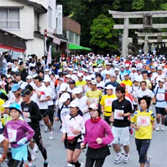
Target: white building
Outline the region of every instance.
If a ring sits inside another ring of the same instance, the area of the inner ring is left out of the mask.
[[[60,45],[60,39],[55,35],[58,34],[62,34],[62,14],[60,14],[62,11],[62,7],[63,6],[59,5],[59,12],[56,11],[57,8],[55,0],[0,0],[0,29],[7,31],[27,40],[26,45],[27,46],[26,55],[32,54],[36,54],[38,57],[42,57],[45,53],[45,40],[44,32],[47,32],[47,37],[48,41],[50,41],[58,45]]]

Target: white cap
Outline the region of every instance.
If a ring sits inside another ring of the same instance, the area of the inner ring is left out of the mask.
[[[78,73],[78,77],[83,77],[83,73]]]
[[[49,77],[45,77],[44,80],[44,82],[50,82],[50,78]]]
[[[2,86],[2,81],[0,81],[0,86]]]
[[[10,107],[11,104],[11,100],[10,102],[9,100],[5,102],[2,106],[2,107],[6,108]]]
[[[97,84],[96,80],[92,80],[91,83],[91,84],[96,85]]]
[[[136,71],[136,67],[135,69],[134,67],[130,70],[135,71]]]
[[[115,68],[115,71],[120,71],[119,68]]]
[[[78,107],[78,104],[76,100],[74,100],[70,103],[69,107]]]
[[[94,72],[99,72],[99,70],[100,69],[96,68],[95,67]]]
[[[87,80],[91,80],[92,79],[90,75],[89,75],[84,78]]]
[[[164,83],[165,82],[164,79],[160,78],[159,78],[158,82],[163,82]]]
[[[67,84],[66,83],[62,83],[60,87],[60,90],[61,92],[66,90],[67,88]],[[59,77],[59,79],[60,79],[60,78]]]
[[[111,85],[109,85],[104,88],[106,89],[112,89],[113,91],[114,87]]]
[[[68,71],[73,71],[73,68],[68,68]]]
[[[6,75],[7,78],[12,78],[12,76],[10,75]]]
[[[139,78],[135,78],[133,82],[136,81],[136,82],[140,82],[141,80]]]
[[[45,72],[51,71],[49,69],[45,69]]]
[[[129,67],[129,64],[125,64],[125,67]]]
[[[116,77],[116,74],[112,73],[111,74],[110,76],[112,77]]]
[[[62,103],[66,102],[69,98],[70,100],[70,94],[68,93],[63,93],[60,98],[59,101]]]
[[[94,103],[92,103],[89,107],[89,109],[97,110],[98,108],[98,104]]]
[[[160,66],[158,66],[157,70],[162,70],[162,67]]]
[[[27,79],[31,79],[33,78],[29,75],[25,78]]]
[[[106,70],[105,75],[110,75],[110,73],[111,72],[107,71]]]
[[[68,74],[64,77],[68,78],[71,78],[71,75]]]
[[[124,76],[129,75],[129,73],[124,73]]]
[[[34,74],[33,77],[34,78],[38,76],[38,74]]]
[[[79,94],[83,92],[83,89],[80,87],[78,87],[74,89],[74,94]]]

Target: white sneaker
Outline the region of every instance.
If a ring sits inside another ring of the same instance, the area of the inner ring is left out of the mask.
[[[130,160],[129,159],[129,155],[126,154],[124,157],[124,163],[127,164],[128,164]]]
[[[151,163],[151,157],[149,155],[147,158],[146,165],[145,163],[146,167],[150,167]]]
[[[66,166],[68,167],[72,167],[73,165],[69,163],[67,163]]]
[[[36,155],[35,157],[36,153],[31,153],[31,159],[34,161],[36,159]]]
[[[39,149],[36,143],[35,142],[33,151],[37,153],[39,150]]]
[[[156,131],[159,131],[161,129],[158,127],[157,126]]]
[[[118,153],[115,160],[115,164],[119,164],[121,161],[123,156],[120,152],[119,155]]]
[[[53,131],[50,131],[49,138],[51,140],[53,140]]]
[[[161,126],[161,131],[164,131],[164,125]]]
[[[48,132],[49,130],[47,126],[46,126],[45,125],[45,130],[43,131]]]

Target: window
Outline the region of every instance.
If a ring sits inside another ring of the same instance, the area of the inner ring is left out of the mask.
[[[52,8],[50,7],[48,7],[48,25],[51,29],[52,27]]]
[[[74,38],[74,33],[70,31],[69,32],[69,42],[74,43],[75,43]]]
[[[0,11],[0,28],[5,29],[20,29],[20,11],[19,9],[1,8]]]

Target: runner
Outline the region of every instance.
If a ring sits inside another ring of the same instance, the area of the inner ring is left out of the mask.
[[[22,89],[21,95],[23,98],[23,102],[21,104],[22,109],[24,118],[26,122],[30,125],[30,127],[34,130],[35,134],[33,138],[42,154],[44,159],[44,167],[48,167],[47,154],[47,152],[43,145],[42,138],[40,130],[39,121],[43,119],[42,118],[38,105],[33,101],[31,99],[32,92],[28,89],[24,89],[23,91]]]
[[[81,149],[80,144],[83,140],[83,135],[85,132],[85,128],[84,124],[85,124],[83,117],[81,117],[78,113],[79,110],[78,105],[75,101],[72,101],[70,104],[70,114],[66,115],[64,119],[63,118],[62,127],[63,134],[62,138],[62,142],[64,142],[67,154],[67,162],[74,165],[76,167],[80,167],[81,165],[81,164],[78,160],[79,156],[81,152]]]
[[[156,131],[159,131],[161,127],[162,132],[163,130],[164,132],[164,122],[166,114],[166,110],[167,104],[165,97],[165,93],[166,91],[164,87],[164,81],[161,77],[158,82],[158,84],[156,88],[154,90],[155,99],[156,105],[155,103],[156,112],[156,116],[157,126]]]
[[[124,163],[129,163],[129,130],[130,122],[128,119],[132,112],[132,106],[129,100],[125,99],[125,88],[121,86],[118,86],[116,89],[116,95],[118,99],[112,102],[112,111],[113,113],[111,117],[111,122],[113,122],[112,130],[114,137],[113,145],[114,149],[117,154],[115,161],[115,164],[119,164],[122,160],[123,156],[121,153],[120,147],[121,145],[124,146],[125,155],[124,156]]]
[[[111,109],[112,105],[112,103],[115,99],[116,101],[116,96],[117,95],[113,94],[114,88],[112,85],[107,85],[109,86],[105,87],[107,94],[108,95],[104,95],[101,100],[100,102],[101,106],[101,110],[104,116],[104,120],[110,125],[111,124],[110,119],[110,118],[112,114],[112,107]]]
[[[39,76],[37,76],[34,80],[34,82],[37,88],[36,91],[37,94],[39,99],[39,108],[43,118],[43,120],[45,124],[48,128],[50,132],[49,137],[50,140],[54,139],[53,138],[53,132],[49,118],[48,108],[47,101],[49,101],[50,100],[49,93],[46,88],[47,87],[43,86],[41,82],[42,82],[42,78]]]
[[[33,130],[26,122],[19,119],[20,115],[22,114],[21,107],[18,103],[12,103],[10,106],[10,115],[12,118],[12,120],[8,122],[5,126],[4,133],[5,137],[9,139],[11,145],[12,159],[9,163],[9,166],[12,167],[18,167],[24,160],[25,166],[26,167],[28,167],[27,162],[28,152],[26,143],[34,136],[34,132]]]
[[[150,165],[150,159],[151,158],[147,157],[147,152],[151,142],[152,136],[152,130],[155,130],[155,117],[153,112],[149,110],[149,109],[151,102],[151,98],[146,96],[145,96],[139,99],[140,109],[141,110],[136,111],[133,115],[131,119],[131,125],[135,130],[135,141],[137,150],[139,155],[139,159],[140,167],[144,167],[146,163],[146,167],[149,167]]]
[[[109,149],[107,145],[108,144],[110,144],[113,140],[114,139],[113,135],[109,126],[105,121],[101,119],[100,114],[101,116],[101,112],[102,111],[98,110],[98,104],[94,103],[92,103],[89,108],[90,117],[91,117],[90,119],[86,121],[85,127],[86,129],[86,133],[84,139],[85,140],[81,143],[81,147],[82,149],[87,145],[88,145],[88,149],[86,155],[86,163],[85,167],[102,167],[104,163],[105,159],[110,153]]]

